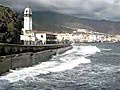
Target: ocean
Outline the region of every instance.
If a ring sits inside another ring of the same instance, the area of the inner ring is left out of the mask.
[[[58,54],[52,57],[49,61],[45,62],[41,62],[37,65],[35,65],[31,67],[25,68],[21,68],[14,70],[10,70],[10,72],[4,76],[0,76],[0,90],[120,90],[120,43],[87,43],[83,44],[74,44],[72,49],[67,51],[66,52],[62,54]]]

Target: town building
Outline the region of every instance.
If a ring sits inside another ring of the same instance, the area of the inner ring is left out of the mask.
[[[57,41],[60,43],[64,43],[73,42],[73,34],[67,33],[57,33]]]
[[[72,32],[74,33],[58,33],[57,36],[57,40],[60,42],[66,41],[66,40],[74,43],[85,42],[119,42],[120,40],[120,36],[118,35],[112,35],[98,32],[92,31],[85,29],[79,29],[75,31]]]

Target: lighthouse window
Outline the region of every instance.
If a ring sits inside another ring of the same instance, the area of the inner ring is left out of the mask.
[[[41,35],[41,38],[43,38],[43,35]]]
[[[26,14],[28,12],[26,9]]]

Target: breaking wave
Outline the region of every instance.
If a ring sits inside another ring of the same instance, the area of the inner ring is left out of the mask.
[[[35,65],[31,67],[14,70],[11,70],[10,73],[4,76],[2,76],[1,75],[0,80],[7,80],[11,82],[16,82],[20,80],[26,80],[24,79],[28,77],[32,77],[42,74],[46,74],[52,72],[58,72],[72,69],[76,67],[81,64],[84,64],[91,63],[91,60],[87,58],[86,59],[86,55],[88,56],[98,53],[96,52],[100,52],[100,49],[95,46],[72,46],[74,47],[70,50],[62,54],[58,55],[55,56],[48,61],[46,62],[42,62],[37,65]]]

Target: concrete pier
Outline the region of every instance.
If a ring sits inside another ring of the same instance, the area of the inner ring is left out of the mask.
[[[8,44],[7,49],[6,51],[4,47],[4,53],[7,54],[9,54],[5,56],[0,56],[0,75],[7,72],[11,69],[14,69],[24,67],[28,67],[39,63],[40,62],[44,62],[49,60],[52,56],[53,55],[55,55],[57,53],[62,53],[72,48],[72,46],[68,45],[50,45],[40,46],[37,48],[34,46],[30,47],[32,46],[29,47],[25,46],[15,46],[14,48],[14,45],[9,45]],[[9,55],[11,53],[7,51],[11,51],[12,48],[13,52],[12,50],[12,55]],[[19,53],[17,54],[13,54],[14,53]],[[26,52],[24,53],[21,52]]]

